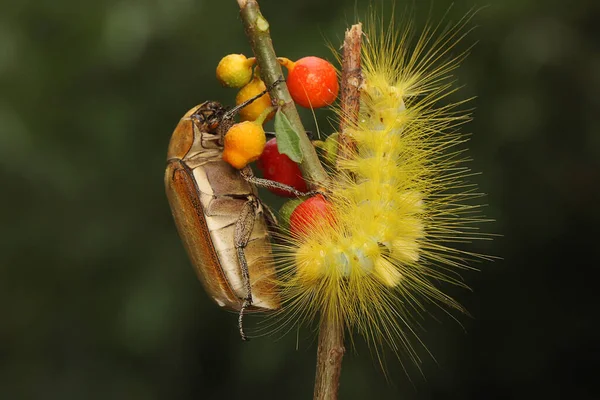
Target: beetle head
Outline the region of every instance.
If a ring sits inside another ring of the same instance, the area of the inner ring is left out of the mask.
[[[207,101],[198,106],[194,112],[189,116],[195,126],[195,133],[201,135],[201,140],[204,148],[223,148],[223,137],[233,122],[232,117],[228,112],[228,108],[215,101]]]
[[[214,101],[208,101],[201,104],[190,117],[202,132],[216,133],[217,128],[223,119],[227,110],[227,109],[218,102]]]

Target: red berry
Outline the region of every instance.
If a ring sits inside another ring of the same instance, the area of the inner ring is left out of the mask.
[[[314,231],[319,225],[326,223],[333,224],[334,220],[332,206],[322,195],[317,195],[306,200],[295,208],[290,217],[290,232],[295,236],[307,235]]]
[[[308,56],[300,59],[294,63],[286,59],[282,59],[282,64],[288,68],[287,86],[292,97],[295,102],[300,105],[307,108],[317,108],[327,106],[333,103],[337,97],[339,90],[339,85],[336,71],[332,64],[325,60],[314,56]]]
[[[262,172],[265,179],[272,180],[293,187],[297,190],[303,192],[307,192],[307,185],[297,164],[290,159],[287,155],[279,153],[277,146],[276,139],[274,138],[267,142],[263,151],[258,161],[257,166]],[[273,188],[269,188],[270,191],[282,197],[295,197],[292,193],[281,189]]]

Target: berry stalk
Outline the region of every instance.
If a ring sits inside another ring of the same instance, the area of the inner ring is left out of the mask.
[[[261,13],[257,0],[237,0],[240,7],[240,14],[248,37],[259,66],[261,77],[267,86],[273,85],[278,79],[283,78],[283,73],[274,51],[267,21]],[[319,160],[315,150],[308,138],[285,82],[281,82],[274,87],[270,93],[276,104],[281,106],[282,111],[288,119],[300,138],[300,146],[303,156],[300,168],[311,189],[323,187],[328,177]]]

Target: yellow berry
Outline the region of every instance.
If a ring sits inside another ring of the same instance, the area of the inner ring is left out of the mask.
[[[243,54],[229,54],[221,59],[216,69],[216,76],[223,86],[237,88],[244,86],[252,79],[252,67],[255,62],[254,58],[247,59]]]
[[[272,106],[270,97],[268,93],[265,94],[240,110],[240,118],[244,121],[255,121],[267,108]],[[266,88],[264,82],[259,78],[255,76],[247,85],[240,89],[240,90],[236,96],[236,105],[242,104],[245,101],[263,92]],[[269,120],[274,116],[272,112],[265,120],[265,122]]]
[[[224,140],[223,160],[227,162],[235,168],[240,169],[244,168],[247,164],[258,159],[264,149],[266,142],[266,137],[262,125],[249,121],[246,121],[236,124],[231,127],[226,134]]]
[[[325,153],[325,158],[330,165],[335,165],[337,157],[338,151],[338,139],[339,135],[336,131],[328,137],[325,141],[323,147],[322,147]]]

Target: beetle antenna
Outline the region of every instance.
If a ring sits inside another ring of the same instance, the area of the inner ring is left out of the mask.
[[[242,108],[253,102],[264,95],[270,91],[280,83],[285,81],[283,77],[280,77],[276,80],[263,91],[249,99],[238,105],[229,110],[224,114],[223,119],[230,119],[239,112]]]

